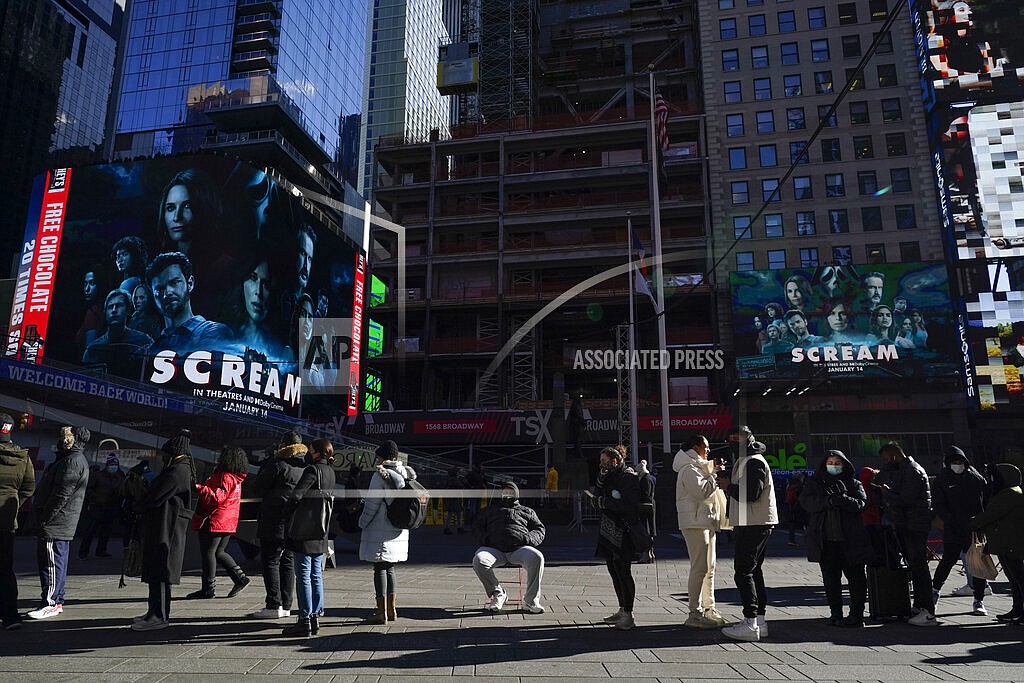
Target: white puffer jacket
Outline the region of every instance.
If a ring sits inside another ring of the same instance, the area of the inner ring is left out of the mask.
[[[405,487],[407,479],[415,479],[416,475],[412,468],[405,465],[398,461],[385,461],[372,477],[362,513],[358,523],[362,530],[359,549],[359,560],[366,562],[404,562],[408,559],[409,530],[396,528],[388,519],[386,504],[392,500],[394,489],[400,489]],[[391,485],[384,481],[385,475],[390,479]]]
[[[680,450],[674,457],[672,468],[677,473],[676,490],[676,503],[679,529],[709,529],[715,531],[719,530],[725,517],[725,496],[718,487],[713,470],[713,463],[703,459],[693,450]]]

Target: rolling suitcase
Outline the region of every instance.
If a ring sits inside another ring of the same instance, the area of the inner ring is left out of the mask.
[[[867,572],[869,611],[871,619],[883,621],[909,618],[911,614],[911,593],[910,589],[911,577],[909,569],[903,568],[892,569],[885,566],[868,566]]]

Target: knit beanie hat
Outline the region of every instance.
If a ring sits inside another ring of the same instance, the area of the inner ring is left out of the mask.
[[[115,465],[119,466],[119,458],[114,454],[112,453],[107,455],[106,460],[106,466]]]
[[[379,445],[375,451],[375,455],[383,460],[395,460],[399,455],[397,444],[391,440],[386,440]]]
[[[11,442],[11,437],[10,435],[14,427],[14,421],[13,417],[6,413],[0,413],[0,442]]]
[[[191,434],[189,430],[183,429],[176,435],[172,437],[161,446],[161,451],[173,456],[187,455],[191,456],[190,445]]]

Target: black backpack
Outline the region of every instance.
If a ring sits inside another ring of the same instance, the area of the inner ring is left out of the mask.
[[[416,479],[407,479],[405,488],[400,490],[390,503],[386,503],[388,521],[397,528],[411,530],[420,527],[426,519],[429,500],[429,493]],[[384,477],[390,486],[390,478]]]

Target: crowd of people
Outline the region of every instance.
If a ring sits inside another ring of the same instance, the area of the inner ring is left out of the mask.
[[[333,444],[322,438],[305,445],[299,433],[287,433],[253,475],[244,449],[225,445],[209,478],[200,482],[192,455],[190,433],[183,430],[161,445],[159,472],[148,472],[145,461],[123,474],[115,455],[92,471],[83,452],[92,435],[83,427],[61,426],[55,456],[37,485],[28,453],[10,440],[14,419],[0,413],[0,615],[6,630],[21,626],[13,564],[13,539],[21,506],[33,497],[41,598],[28,617],[43,620],[63,613],[70,545],[79,529],[79,559],[87,558],[95,537],[98,556],[105,556],[114,500],[127,512],[125,573],[149,585],[147,612],[131,621],[133,631],[160,630],[169,626],[173,585],[180,584],[188,532],[197,533],[202,560],[201,587],[184,599],[215,598],[218,566],[231,578],[230,599],[252,583],[226,549],[237,529],[243,494],[259,500],[257,533],[266,606],[249,616],[261,619],[286,619],[297,602],[297,620],[282,629],[284,637],[316,636],[325,610],[323,571],[330,552],[331,520],[336,485]],[[831,627],[862,628],[869,604],[873,617],[900,616],[899,601],[904,598],[910,625],[935,626],[935,603],[956,562],[982,535],[1007,576],[1013,600],[1011,610],[996,619],[1024,624],[1024,541],[1019,532],[1024,516],[1020,469],[1000,463],[989,482],[959,447],[949,447],[942,471],[931,482],[924,469],[894,441],[879,449],[880,467],[857,470],[843,452],[831,449],[793,495],[804,516],[807,559],[820,567]],[[703,434],[688,439],[673,459],[677,520],[689,557],[687,628],[721,629],[731,640],[756,641],[768,637],[768,595],[763,570],[769,539],[779,521],[774,480],[763,445],[747,426],[733,428],[725,445],[714,448]],[[633,469],[625,446],[603,448],[595,481],[586,492],[600,515],[595,555],[605,563],[619,609],[603,620],[620,631],[635,628],[636,588],[631,564],[653,560],[653,478],[643,460]],[[487,596],[484,611],[501,612],[510,596],[494,571],[507,566],[520,570],[520,605],[526,613],[542,614],[545,525],[536,511],[521,502],[518,485],[508,480],[486,508],[474,503],[477,489],[463,489],[471,505],[448,508],[458,512],[445,528],[463,530],[465,507],[475,510],[467,524],[479,543],[471,564]],[[376,449],[369,486],[360,492],[358,560],[371,565],[376,606],[365,622],[385,625],[398,619],[396,566],[409,558],[410,524],[395,519],[392,504],[418,487],[415,471],[400,459],[397,444],[387,440]],[[716,538],[723,531],[732,532],[734,577],[744,618],[729,626],[715,605]],[[984,597],[992,592],[984,577],[968,575],[968,583],[953,595],[974,595],[973,614],[986,616]],[[934,524],[943,528],[943,556],[933,576],[928,567],[928,538]],[[128,546],[137,542],[141,551],[136,558]],[[451,472],[452,487],[465,478]],[[843,577],[850,597],[844,607]]]

